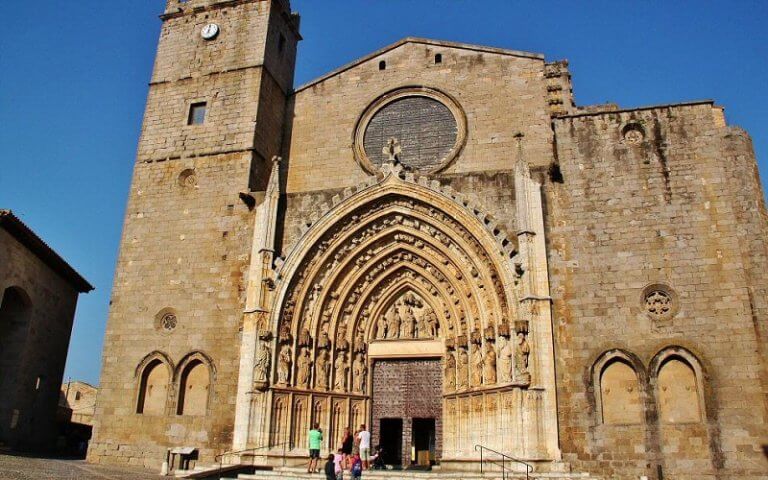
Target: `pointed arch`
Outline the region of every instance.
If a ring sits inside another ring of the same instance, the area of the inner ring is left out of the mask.
[[[603,353],[593,365],[591,375],[598,422],[605,425],[643,424],[645,412],[644,398],[642,386],[646,383],[647,375],[641,361],[632,353],[619,349],[614,349]]]
[[[207,415],[213,390],[213,386],[216,372],[214,364],[208,355],[200,351],[194,351],[187,354],[179,363],[174,372],[174,383],[177,387],[178,394],[176,408],[176,415],[199,416]]]
[[[509,259],[515,255],[505,234],[495,222],[448,189],[441,189],[437,185],[393,172],[377,183],[362,189],[335,205],[306,231],[279,270],[271,322],[285,342],[289,333],[296,352],[295,339],[310,337],[310,347],[316,347],[317,339],[324,334],[334,340],[341,334],[351,344],[354,336],[363,331],[368,339],[372,330],[371,311],[364,307],[374,288],[391,274],[391,270],[406,264],[419,281],[424,298],[439,297],[440,301],[429,305],[442,316],[442,323],[452,322],[454,332],[464,334],[505,323],[517,316],[515,277]]]
[[[135,370],[134,375],[137,380],[136,413],[148,415],[165,415],[169,390],[173,373],[173,365],[168,355],[159,351],[154,351],[142,358]]]
[[[33,306],[32,300],[24,289],[18,286],[11,286],[3,290],[0,300],[0,388],[7,393],[17,391],[13,385],[16,380],[18,368],[22,361],[30,329],[30,322]]]
[[[651,378],[658,407],[660,422],[669,424],[690,423],[699,423],[705,418],[705,411],[704,372],[698,357],[686,348],[679,346],[670,346],[664,348],[657,353],[652,360],[650,366],[652,374]]]

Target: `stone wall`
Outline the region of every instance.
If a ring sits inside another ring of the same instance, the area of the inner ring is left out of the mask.
[[[765,214],[750,143],[742,131],[724,126],[721,110],[704,103],[565,117],[554,121],[561,181],[545,183],[546,221],[553,298],[561,445],[566,459],[582,470],[624,478],[663,474],[665,478],[761,477],[767,469],[761,446],[767,435],[760,337],[765,310],[755,307],[754,293],[765,285]],[[670,374],[675,360],[694,371],[695,380],[682,394],[697,400],[686,407],[678,402],[677,423],[665,412]],[[616,388],[634,390],[643,406],[635,422],[629,417],[604,421]],[[602,379],[616,362],[635,372],[634,383],[614,384],[608,395]]]
[[[55,418],[77,299],[77,290],[4,228],[0,228],[0,393],[0,442],[21,449],[45,449],[54,447],[57,434]]]
[[[373,102],[383,95],[402,87],[423,86],[438,90],[453,98],[466,115],[468,131],[462,154],[445,171],[446,175],[511,169],[516,155],[515,134],[522,132],[529,138],[530,158],[532,162],[548,165],[552,154],[552,134],[549,123],[543,58],[533,54],[516,55],[493,49],[481,51],[457,44],[453,46],[406,40],[394,48],[379,52],[329,78],[299,88],[291,99],[292,122],[287,126],[289,138],[284,156],[289,159],[287,186],[288,193],[348,187],[361,182],[367,175],[356,161],[351,146],[351,139],[362,112]],[[437,52],[442,54],[442,63],[434,63]],[[386,62],[385,70],[380,70],[380,61]]]
[[[292,84],[298,19],[290,15],[286,1],[249,0],[233,2],[202,0],[179,2],[169,0],[163,23],[127,208],[106,333],[100,393],[89,460],[159,467],[171,447],[190,446],[198,448],[201,462],[211,462],[215,454],[231,449],[237,388],[246,273],[249,268],[254,217],[253,203],[247,192],[264,188],[269,172],[265,161],[280,152],[287,91]],[[200,101],[208,102],[205,120],[201,125],[188,125],[189,106]],[[199,32],[208,23],[216,23],[221,30],[213,40],[204,40]]]

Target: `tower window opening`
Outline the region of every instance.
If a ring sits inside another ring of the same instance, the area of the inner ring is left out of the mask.
[[[278,50],[281,54],[283,51],[285,46],[286,40],[285,36],[282,34],[279,35],[278,44]]]
[[[204,123],[205,121],[207,106],[207,102],[198,102],[190,105],[188,120],[188,125],[199,125]]]
[[[442,63],[442,54],[438,53],[439,54],[435,54],[434,60],[436,65]]]
[[[379,62],[379,70],[383,71],[384,70],[386,69],[386,61],[383,61],[383,60]]]

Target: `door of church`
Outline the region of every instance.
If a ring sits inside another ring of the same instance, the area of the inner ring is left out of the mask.
[[[439,459],[442,446],[442,374],[441,359],[384,359],[373,361],[372,422],[373,445],[380,444],[385,452],[385,458],[405,467],[413,465],[426,465]]]

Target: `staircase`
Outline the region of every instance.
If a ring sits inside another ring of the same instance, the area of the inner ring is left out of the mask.
[[[367,470],[362,473],[362,480],[502,480],[502,472],[448,472],[437,470],[433,471],[399,470]],[[321,473],[307,474],[305,468],[291,467],[277,467],[270,471],[260,471],[253,474],[241,474],[237,476],[222,476],[221,480],[325,480],[325,475]],[[524,472],[507,472],[505,478],[509,480],[524,480],[528,478],[531,480],[598,480],[598,478],[585,473],[529,473],[528,477]],[[345,471],[344,480],[351,479],[351,475]]]

